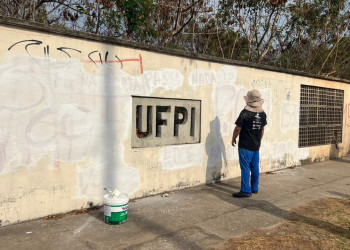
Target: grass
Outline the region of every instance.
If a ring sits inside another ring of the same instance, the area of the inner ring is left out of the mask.
[[[326,250],[333,249],[350,249],[350,199],[330,198],[326,198],[311,202],[304,206],[292,210],[286,222],[271,228],[253,231],[241,237],[231,239],[222,245],[215,248],[217,250],[236,250],[255,249],[277,250],[290,249],[305,249],[309,250],[316,249],[322,249]]]

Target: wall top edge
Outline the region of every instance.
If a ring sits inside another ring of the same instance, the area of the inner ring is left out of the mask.
[[[43,24],[30,21],[26,21],[19,19],[1,16],[0,17],[0,25],[5,26],[10,26],[30,30],[52,34],[98,42],[107,43],[112,45],[116,45],[124,47],[160,53],[170,55],[188,58],[188,59],[199,60],[216,63],[220,63],[229,65],[247,67],[289,74],[324,80],[335,81],[350,84],[350,80],[333,77],[319,75],[305,72],[265,65],[254,63],[221,58],[212,56],[188,52],[152,45],[148,45],[119,39],[112,37],[110,37],[66,29],[61,27],[50,26]]]
[[[191,101],[197,101],[201,102],[201,100],[199,99],[192,99],[184,98],[186,99],[182,98],[174,98],[162,97],[146,96],[135,95],[131,95],[131,97],[137,98],[150,99],[172,100],[176,100]]]

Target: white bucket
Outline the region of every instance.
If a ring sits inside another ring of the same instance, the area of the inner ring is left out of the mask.
[[[116,196],[109,194],[104,195],[104,219],[105,223],[110,224],[116,225],[125,223],[127,221],[128,209],[128,205],[129,199],[128,195],[122,193],[117,196]]]

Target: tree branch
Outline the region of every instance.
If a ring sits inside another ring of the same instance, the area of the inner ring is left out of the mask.
[[[266,55],[270,49],[273,37],[274,37],[274,33],[276,26],[277,21],[279,18],[279,17],[281,10],[281,6],[279,6],[271,29],[270,37],[267,43],[267,45],[264,51],[261,55],[258,61],[258,62],[262,62],[261,61]]]
[[[191,16],[190,17],[183,25],[175,34],[173,34],[172,38],[173,36],[173,38],[181,32],[184,28],[184,27],[188,25],[192,19],[194,15],[195,11],[194,12],[194,7],[191,12]]]
[[[175,35],[174,35],[174,31],[177,31],[177,27],[180,15],[180,10],[181,0],[178,0],[178,5],[176,17],[174,26],[173,33],[172,31],[173,35],[172,34],[173,38]]]
[[[321,73],[324,67],[330,56],[333,52],[335,48],[336,48],[338,44],[343,38],[349,27],[349,23],[350,24],[349,22],[344,30],[343,34],[341,35],[339,39],[337,37],[337,40],[333,47],[327,56],[322,65],[320,70],[319,70],[318,74],[322,74]]]

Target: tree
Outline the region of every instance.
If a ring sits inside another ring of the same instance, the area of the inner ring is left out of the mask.
[[[148,36],[153,36],[155,31],[151,23],[151,18],[155,10],[155,6],[151,0],[130,0],[126,1],[122,0],[96,0],[94,1],[80,1],[79,3],[75,3],[76,7],[82,14],[83,21],[85,30],[98,34],[101,34],[140,42],[148,39]]]
[[[289,6],[289,11],[291,17],[286,31],[289,35],[287,41],[280,42],[281,48],[281,52],[276,63],[285,68],[292,68],[298,70],[320,74],[337,76],[341,76],[339,65],[344,65],[347,61],[348,54],[349,22],[349,3],[345,0],[337,0],[333,1],[317,0],[308,1],[304,0],[299,0]]]
[[[237,36],[234,40],[244,40],[246,43],[247,57],[244,58],[248,61],[261,63],[272,49],[275,42],[276,44],[277,35],[282,34],[282,30],[284,26],[286,7],[285,9],[286,1],[284,0],[273,0],[261,1],[251,0],[247,1],[239,0],[221,0],[219,3],[219,11],[217,16],[220,21],[220,26],[226,30],[234,31]],[[234,46],[232,50],[233,52],[236,48]],[[238,43],[234,43],[235,46]]]
[[[42,23],[53,24],[58,24],[62,23],[62,16],[64,16],[64,21],[70,21],[74,22],[78,20],[78,13],[72,14],[72,11],[76,12],[76,11],[70,1],[66,0],[2,0],[0,3],[0,15],[5,16],[21,19],[34,21]]]
[[[185,51],[205,54],[225,58],[253,62],[330,76],[350,78],[347,68],[349,64],[349,46],[350,0],[299,0],[293,1],[279,0],[130,0],[2,0],[0,4],[0,15],[7,16],[44,23],[51,25],[59,25],[71,29],[120,38],[126,40],[179,49]]]

